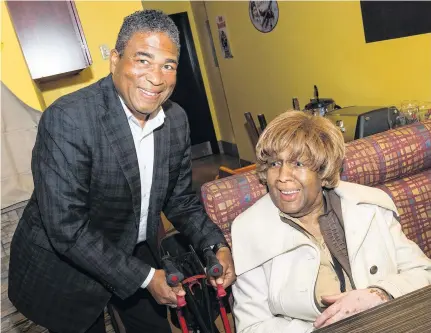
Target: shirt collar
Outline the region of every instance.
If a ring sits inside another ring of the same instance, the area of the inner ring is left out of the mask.
[[[153,130],[154,129],[160,126],[164,123],[165,115],[165,114],[163,109],[161,105],[160,109],[155,117],[148,120],[147,125],[151,123],[150,127],[154,126]],[[132,121],[139,125],[140,126],[135,117],[131,112],[121,97],[122,96],[119,96],[122,106],[128,120],[128,121]]]

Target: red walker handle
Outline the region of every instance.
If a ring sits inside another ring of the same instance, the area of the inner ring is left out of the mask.
[[[184,296],[178,296],[177,294],[177,304],[178,308],[182,308],[183,307],[187,304]]]
[[[178,319],[182,332],[183,333],[189,333],[188,327],[182,312],[182,310],[179,306],[176,311],[177,311],[177,315]]]
[[[227,294],[225,290],[222,285],[223,284],[218,284],[217,287],[217,297],[220,298],[225,297]]]
[[[218,261],[215,255],[210,248],[204,251],[204,255],[206,260],[207,272],[212,277],[216,278],[220,277],[223,273],[223,268]],[[222,284],[217,284],[217,296],[219,303],[220,309],[220,313],[225,331],[225,333],[232,333],[230,326],[225,307],[222,298],[226,296],[227,294]]]
[[[217,287],[217,297],[219,302],[220,310],[220,314],[222,319],[223,325],[225,329],[225,333],[231,333],[231,329],[230,326],[225,307],[223,303],[222,298],[226,296],[227,294],[225,290],[221,284],[218,284]]]

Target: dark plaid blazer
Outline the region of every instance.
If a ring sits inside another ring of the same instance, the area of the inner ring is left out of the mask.
[[[137,240],[140,217],[141,193],[140,175],[135,147],[129,125],[111,77],[108,76],[97,83],[61,98],[44,112],[40,122],[32,159],[32,168],[35,190],[25,210],[12,240],[9,277],[9,298],[19,311],[33,321],[54,331],[77,333],[85,331],[103,310],[113,293],[124,299],[135,293],[148,275],[150,267],[132,255]],[[198,200],[191,190],[191,149],[189,127],[186,114],[180,106],[168,100],[163,106],[166,117],[163,125],[154,131],[154,167],[147,227],[147,241],[156,253],[157,237],[161,222],[160,215],[162,211],[180,232],[187,236],[197,249],[224,241],[221,231],[208,218]]]

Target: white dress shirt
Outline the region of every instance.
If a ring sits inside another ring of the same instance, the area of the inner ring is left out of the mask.
[[[140,173],[141,189],[141,207],[140,220],[137,243],[139,243],[146,240],[148,210],[152,184],[154,157],[154,130],[162,125],[164,122],[165,115],[163,109],[161,108],[155,117],[148,120],[143,128],[137,119],[133,115],[120,97],[123,108],[126,114],[133,138],[137,155]],[[151,267],[151,271],[141,286],[142,288],[146,288],[154,275],[155,269]]]

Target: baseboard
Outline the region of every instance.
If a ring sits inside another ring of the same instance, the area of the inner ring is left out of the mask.
[[[240,159],[240,163],[241,167],[244,167],[250,165],[255,163],[253,162],[252,162],[242,159]]]
[[[220,150],[220,153],[225,154],[230,156],[239,157],[239,153],[238,150],[237,145],[232,143],[221,140],[217,142]]]
[[[191,152],[192,160],[195,159],[197,159],[210,155],[214,154],[213,153],[210,142],[208,141],[202,143],[193,145],[191,148]]]
[[[237,145],[232,143],[221,140],[217,142],[220,150],[220,154],[224,154],[239,158],[239,154],[238,150]],[[240,161],[240,167],[244,167],[255,163],[240,158],[239,163]]]

